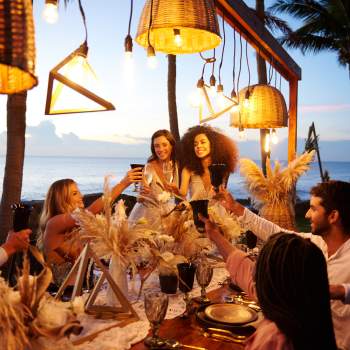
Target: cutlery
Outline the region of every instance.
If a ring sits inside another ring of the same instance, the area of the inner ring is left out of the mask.
[[[232,342],[241,344],[245,342],[245,339],[239,339],[239,338],[228,335],[225,335],[216,333],[206,332],[202,332],[202,333],[204,337],[211,338],[218,341]]]
[[[183,344],[178,341],[174,340],[167,339],[164,343],[164,346],[161,347],[161,349],[180,349],[185,348],[199,350],[208,350],[205,348],[192,345]]]
[[[245,337],[247,336],[243,335],[236,334],[228,330],[219,328],[210,327],[205,330],[207,331],[217,333],[222,333],[229,336],[239,339],[243,340],[247,338]]]

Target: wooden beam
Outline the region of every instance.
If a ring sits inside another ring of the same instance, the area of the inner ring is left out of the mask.
[[[289,103],[290,101],[289,110],[289,126],[288,133],[289,131],[288,138],[288,162],[294,160],[296,156],[297,146],[297,113],[298,91],[298,79],[293,79],[295,80],[290,80],[289,85]]]
[[[265,27],[261,20],[257,16],[254,11],[247,6],[242,0],[216,0],[216,6],[218,14],[225,17],[226,22],[228,23],[246,39],[265,60],[269,62],[287,81],[296,80],[301,80],[301,69]]]

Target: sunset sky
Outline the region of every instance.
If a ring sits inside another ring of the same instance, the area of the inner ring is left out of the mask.
[[[39,86],[28,92],[27,119],[27,126],[37,126],[43,121],[50,120],[55,125],[58,135],[73,133],[83,139],[135,143],[150,137],[155,130],[162,128],[169,128],[167,104],[167,60],[165,54],[157,54],[158,66],[154,71],[147,67],[145,50],[134,42],[134,73],[130,76],[124,66],[123,44],[127,31],[130,1],[102,0],[81,0],[86,13],[88,31],[89,61],[104,87],[106,92],[105,98],[114,103],[116,110],[108,112],[50,116],[44,116],[48,74],[50,70],[84,41],[84,29],[77,2],[72,0],[65,9],[62,0],[59,13],[59,21],[55,24],[47,24],[42,18],[44,0],[34,0],[34,10],[36,33],[37,59],[36,68],[39,79]],[[306,137],[309,126],[313,120],[322,140],[350,140],[350,81],[347,69],[338,65],[335,53],[309,54],[303,56],[298,50],[288,51],[302,69],[302,79],[299,85],[298,128],[298,137]],[[177,56],[177,98],[180,133],[184,132],[188,127],[198,124],[198,110],[190,106],[189,96],[194,89],[202,68],[202,61],[198,54]],[[233,45],[233,30],[226,24],[226,46],[221,75],[226,94],[229,95],[232,87]],[[233,137],[238,138],[238,131],[229,127],[229,116],[225,115],[210,123],[223,129]],[[144,1],[135,0],[131,34],[135,38],[139,17]],[[6,96],[1,95],[0,100],[0,133],[6,129]],[[255,52],[249,47],[249,65],[252,72],[251,83],[257,83],[256,75]],[[243,55],[240,89],[248,85],[247,66]],[[282,79],[281,89],[288,102],[288,83]],[[249,139],[258,139],[258,131],[254,130],[247,135]],[[286,129],[278,132],[281,138],[286,137]],[[211,69],[208,66],[205,77],[208,82]],[[219,61],[222,49],[220,46],[216,51]],[[248,5],[254,5],[254,1],[248,1]],[[221,32],[222,23],[219,17]],[[204,55],[211,55],[211,51]],[[215,75],[218,80],[217,69]]]

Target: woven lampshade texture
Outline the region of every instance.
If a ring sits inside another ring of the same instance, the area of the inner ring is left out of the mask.
[[[38,81],[35,75],[35,47],[34,28],[32,8],[32,0],[0,0],[0,93],[5,94],[11,94],[16,93],[30,89],[37,85]]]
[[[248,87],[245,88],[239,91],[239,111],[231,113],[231,126],[236,127],[242,126],[244,128],[275,128],[286,127],[288,124],[288,114],[286,104],[283,96],[279,90],[272,86],[264,84],[256,84],[249,87],[250,94],[249,99],[249,106],[245,107],[244,102],[245,97]]]
[[[172,54],[187,54],[200,52],[217,47],[221,42],[220,32],[215,7],[213,0],[153,0],[152,23],[150,33],[150,43],[156,51]],[[144,47],[149,47],[148,36],[152,0],[147,0],[144,6],[140,19],[136,38],[136,42]],[[174,29],[179,29],[182,41],[181,46],[177,46],[174,40]]]

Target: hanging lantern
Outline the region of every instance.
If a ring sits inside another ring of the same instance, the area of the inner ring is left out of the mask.
[[[146,48],[151,44],[155,50],[169,54],[175,54],[196,53],[215,48],[220,44],[221,40],[217,17],[213,0],[147,0],[144,7],[140,18],[137,35],[135,39],[137,43]],[[152,7],[152,16],[150,17]]]
[[[239,91],[239,112],[231,112],[231,126],[235,127],[252,128],[277,128],[286,127],[288,124],[288,114],[286,104],[283,96],[279,90],[272,86],[263,84],[257,84],[245,88]]]
[[[37,77],[35,75],[35,48],[34,29],[32,9],[32,0],[0,0],[0,93],[5,94],[12,94],[21,92],[35,87],[38,83]]]

